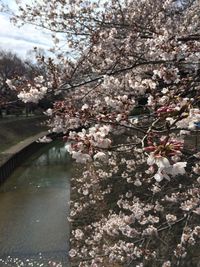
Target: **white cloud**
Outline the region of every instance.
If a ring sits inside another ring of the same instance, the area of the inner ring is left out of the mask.
[[[10,20],[8,16],[4,14],[0,14],[0,48],[2,49],[9,50],[18,54],[22,57],[26,56],[27,51],[30,51],[34,47],[36,46],[45,50],[48,50],[52,45],[53,47],[53,42],[51,41],[51,37],[49,32],[45,31],[42,29],[36,29],[34,26],[30,25],[24,25],[23,27],[19,28],[10,23]]]

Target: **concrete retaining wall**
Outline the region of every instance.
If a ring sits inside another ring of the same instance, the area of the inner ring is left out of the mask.
[[[36,140],[41,137],[45,136],[48,132],[43,132],[41,133],[36,135],[25,140],[5,151],[0,154],[0,184],[1,184],[8,178],[15,168],[21,164],[24,160],[24,159],[40,149],[41,147],[45,145],[45,143],[37,143]]]

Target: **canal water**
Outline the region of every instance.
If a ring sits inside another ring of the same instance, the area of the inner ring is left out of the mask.
[[[0,188],[0,267],[9,266],[13,267],[17,266],[34,266],[44,266],[70,267],[67,258],[67,252],[69,248],[68,239],[69,241],[69,224],[67,218],[69,211],[70,189],[70,158],[63,143],[59,142],[54,142],[47,145],[22,163],[6,181]]]

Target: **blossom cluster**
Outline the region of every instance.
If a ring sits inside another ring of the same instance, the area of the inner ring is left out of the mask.
[[[46,95],[47,91],[47,87],[42,85],[44,82],[44,78],[41,76],[34,78],[34,85],[32,85],[28,83],[26,89],[19,92],[18,97],[21,100],[25,103],[31,102],[33,103],[37,103]]]
[[[56,60],[46,59],[44,55],[38,58],[47,71],[48,80],[52,80],[51,87],[64,98],[53,103],[53,108],[45,111],[49,118],[48,122],[52,132],[63,133],[67,149],[74,160],[71,207],[69,220],[72,222],[71,247],[69,254],[75,266],[84,267],[135,266],[140,267],[144,266],[169,267],[187,263],[188,259],[195,258],[194,253],[199,241],[199,228],[198,217],[200,213],[199,193],[200,183],[199,144],[198,144],[200,120],[199,79],[199,56],[200,46],[199,39],[200,25],[199,0],[189,1],[155,0],[135,1],[131,0],[117,1],[56,0],[50,1],[44,0],[36,5],[21,7],[19,18],[32,23],[39,23],[55,33],[53,37]],[[25,102],[31,101],[36,103],[49,91],[42,78],[37,78],[34,84],[29,84],[17,95]],[[67,43],[70,50],[70,58],[62,49]],[[193,245],[193,251],[188,249]]]

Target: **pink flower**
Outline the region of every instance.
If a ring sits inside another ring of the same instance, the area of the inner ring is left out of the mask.
[[[166,172],[164,171],[158,170],[158,171],[154,176],[154,177],[157,182],[161,182],[164,178],[168,180],[169,182],[170,178]]]
[[[150,154],[147,160],[147,164],[151,166],[152,165],[156,164],[160,170],[161,169],[167,168],[171,166],[169,160],[165,157],[158,155],[153,154],[155,153],[150,153]]]
[[[106,154],[102,152],[99,152],[94,155],[94,160],[97,160],[104,161],[104,163],[107,159],[107,158]]]
[[[173,165],[172,170],[171,172],[172,176],[177,176],[175,175],[181,174],[181,175],[185,174],[185,168],[187,164],[187,162],[178,162],[174,164]]]

